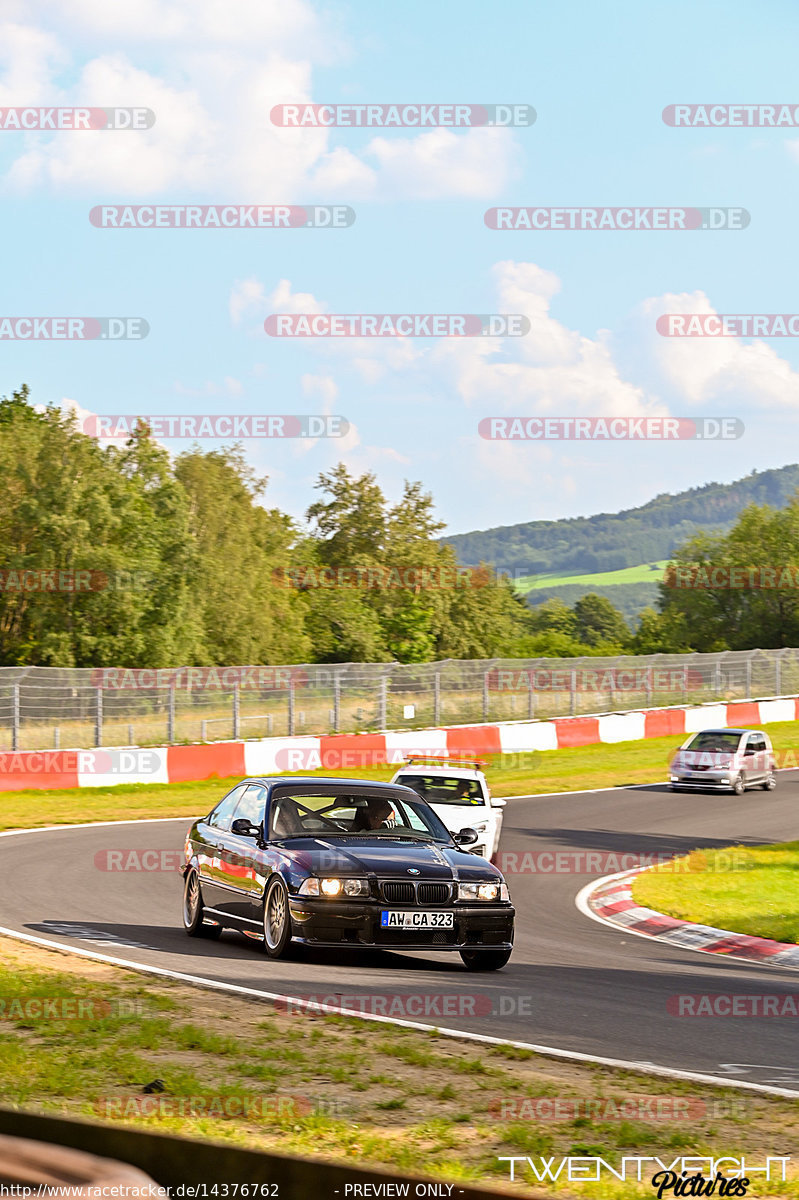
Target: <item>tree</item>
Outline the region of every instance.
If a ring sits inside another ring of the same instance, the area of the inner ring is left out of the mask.
[[[622,615],[608,598],[594,593],[588,593],[579,599],[574,605],[575,628],[578,639],[590,646],[596,646],[601,643],[622,645],[629,639],[629,631]]]

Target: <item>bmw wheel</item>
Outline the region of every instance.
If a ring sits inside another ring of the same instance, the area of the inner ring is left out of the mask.
[[[199,937],[218,938],[223,930],[220,924],[204,924],[204,908],[199,878],[196,870],[192,869],[187,872],[185,879],[183,899],[183,919],[184,929],[189,937]]]
[[[264,930],[264,948],[269,957],[278,958],[284,955],[291,940],[291,919],[289,909],[288,894],[283,880],[277,875],[269,886],[265,897],[263,918]]]
[[[469,947],[460,951],[460,955],[468,971],[476,972],[498,970],[505,966],[510,959],[512,951],[508,949],[487,950]]]

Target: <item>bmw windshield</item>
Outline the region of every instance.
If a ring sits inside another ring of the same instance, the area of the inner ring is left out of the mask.
[[[391,793],[317,794],[280,789],[273,797],[270,808],[269,841],[293,838],[367,837],[371,839],[433,842],[451,845],[451,835],[437,816],[425,803]]]

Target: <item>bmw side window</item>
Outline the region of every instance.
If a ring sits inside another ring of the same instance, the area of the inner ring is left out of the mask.
[[[266,796],[266,789],[260,785],[250,785],[245,791],[239,802],[233,819],[248,819],[252,825],[262,826],[263,822]]]
[[[233,813],[246,788],[246,785],[239,785],[222,800],[212,812],[208,820],[209,826],[220,830],[229,829]]]

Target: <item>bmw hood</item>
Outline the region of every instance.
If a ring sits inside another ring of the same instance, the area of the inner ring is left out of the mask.
[[[304,839],[295,841],[292,848],[299,852],[295,861],[309,872],[318,875],[352,875],[373,874],[381,878],[440,880],[444,881],[501,878],[500,872],[486,860],[452,847],[434,844],[360,836],[329,839]]]

